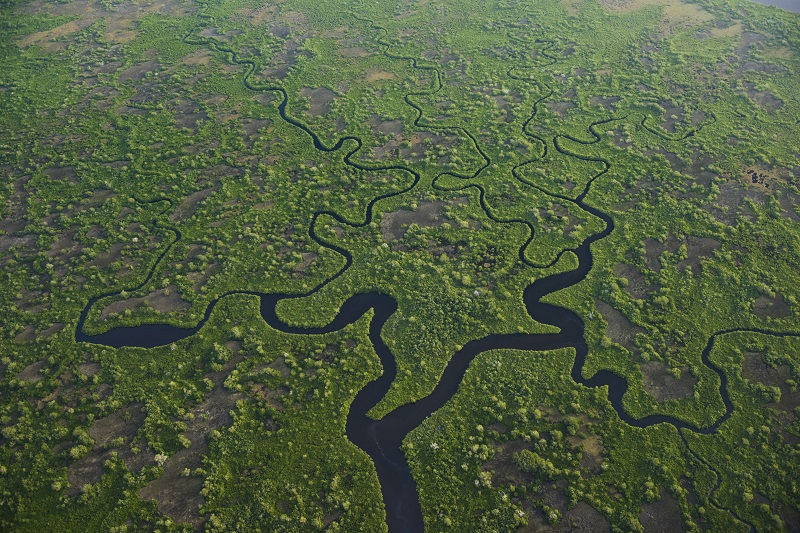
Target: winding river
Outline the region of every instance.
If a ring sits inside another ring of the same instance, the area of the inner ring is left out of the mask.
[[[368,166],[352,160],[363,144],[357,137],[344,137],[329,148],[304,124],[287,113],[288,96],[282,87],[256,87],[248,80],[257,67],[252,61],[239,58],[235,52],[209,39],[197,38],[191,33],[184,38],[189,43],[207,45],[227,54],[232,62],[250,68],[244,82],[252,91],[277,91],[283,99],[278,108],[281,118],[310,135],[316,149],[328,152],[341,149],[348,140],[356,144],[343,158],[346,163],[363,170],[399,170],[409,173],[414,180],[403,190],[375,198],[368,204],[364,222],[350,222],[332,212],[315,212],[309,234],[317,243],[340,253],[347,261],[341,270],[307,293],[301,295],[267,294],[249,291],[235,291],[221,295],[246,294],[259,296],[261,316],[271,327],[282,332],[300,334],[321,334],[336,331],[358,320],[370,309],[375,310],[368,334],[383,367],[383,374],[359,391],[350,407],[346,423],[346,437],[372,458],[380,482],[389,532],[423,532],[423,517],[415,483],[401,448],[402,440],[455,394],[472,360],[487,350],[506,349],[545,351],[561,348],[573,348],[577,354],[570,375],[575,382],[590,387],[608,387],[610,403],[623,421],[639,428],[665,423],[678,429],[706,434],[715,432],[731,415],[733,408],[727,389],[727,375],[708,358],[717,336],[738,331],[754,331],[777,336],[798,336],[794,334],[757,330],[725,330],[711,337],[702,353],[702,362],[718,375],[725,412],[711,427],[698,428],[672,417],[657,414],[634,420],[623,410],[622,399],[627,389],[627,380],[607,371],[600,371],[588,380],[581,374],[588,353],[582,318],[571,310],[541,302],[543,297],[576,284],[585,279],[593,265],[591,246],[613,232],[614,223],[610,215],[583,202],[593,182],[608,171],[610,164],[602,159],[588,158],[604,164],[604,169],[592,178],[574,199],[542,191],[572,203],[606,223],[603,230],[585,239],[573,252],[579,261],[575,269],[538,279],[524,290],[523,298],[528,314],[536,321],[557,327],[560,332],[552,334],[494,334],[471,341],[453,355],[434,390],[427,396],[415,402],[400,406],[378,421],[366,415],[385,395],[396,376],[396,359],[381,338],[382,327],[397,309],[397,302],[390,296],[375,292],[354,295],[345,302],[332,322],[321,328],[300,328],[287,325],[276,315],[276,305],[283,299],[308,296],[339,277],[353,262],[349,252],[318,237],[314,227],[319,216],[328,215],[350,226],[362,226],[372,222],[374,203],[386,197],[406,193],[416,186],[421,177],[414,170],[401,166]],[[161,324],[150,324],[133,327],[118,327],[97,335],[86,335],[84,326],[90,311],[99,299],[119,295],[120,291],[98,296],[89,301],[80,316],[75,334],[75,341],[119,347],[133,346],[147,348],[169,344],[193,335],[206,323],[219,299],[210,302],[201,321],[190,329]],[[488,216],[500,223],[525,223],[533,235],[534,227],[525,220],[504,220],[496,218],[486,204],[481,185],[467,183],[464,188],[478,188],[481,205]],[[433,67],[418,65],[416,59],[389,55],[387,44],[380,40],[388,57],[410,61],[414,67],[431,71],[435,78],[433,93],[441,88],[441,74]],[[447,127],[439,129],[457,130],[469,137],[485,161],[479,170],[469,176],[452,175],[467,180],[479,174],[492,163],[472,135],[462,128]],[[148,283],[164,257],[181,236],[174,228],[174,239],[161,253],[143,282],[128,291],[136,291]],[[541,142],[543,155],[547,150],[547,142],[526,130],[540,104],[548,95],[534,103],[531,117],[523,126],[523,133]],[[586,141],[565,137],[583,144],[592,144],[600,139],[594,128],[615,119],[609,119],[591,125],[588,129],[594,140]],[[421,123],[422,109],[407,95],[405,101],[417,111],[415,125],[426,128],[436,127]],[[562,156],[586,158],[561,148],[557,136],[551,143]],[[527,263],[524,252],[532,237],[520,249],[520,259]],[[517,172],[519,165],[511,173],[522,182]],[[556,60],[547,54],[548,46],[542,56]],[[552,264],[567,250],[562,250]],[[376,29],[384,30],[368,21]]]

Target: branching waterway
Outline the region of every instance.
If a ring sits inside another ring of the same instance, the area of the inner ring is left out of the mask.
[[[401,447],[404,438],[455,395],[472,360],[488,350],[509,349],[540,352],[571,347],[576,353],[570,377],[577,383],[589,387],[608,387],[610,403],[623,421],[632,426],[642,428],[658,424],[669,424],[678,429],[690,453],[722,479],[717,472],[691,449],[683,436],[683,431],[712,434],[732,415],[734,407],[728,394],[726,374],[708,358],[718,336],[736,332],[751,331],[774,336],[800,336],[796,334],[754,329],[731,329],[718,332],[709,339],[701,355],[702,362],[720,377],[719,391],[725,406],[725,413],[710,426],[699,428],[671,416],[653,415],[640,419],[631,418],[623,408],[622,400],[628,386],[626,379],[607,371],[600,371],[588,380],[581,374],[589,351],[584,336],[584,321],[573,310],[541,302],[545,296],[577,284],[586,278],[593,266],[591,246],[609,235],[615,227],[610,215],[584,202],[593,183],[609,171],[610,163],[604,159],[587,157],[564,149],[557,136],[552,141],[553,148],[564,157],[575,157],[600,163],[604,168],[591,179],[574,199],[554,194],[522,179],[517,170],[547,154],[548,142],[528,131],[528,125],[535,117],[539,106],[552,92],[537,100],[521,132],[541,144],[541,156],[514,167],[510,173],[520,181],[556,198],[570,202],[604,222],[603,230],[586,238],[576,249],[560,251],[551,265],[569,250],[578,258],[574,269],[540,278],[524,289],[523,301],[532,320],[557,327],[560,332],[549,334],[493,334],[469,342],[452,356],[433,392],[421,399],[401,406],[375,421],[366,414],[383,399],[396,377],[397,366],[394,356],[381,337],[382,328],[397,309],[397,303],[391,296],[375,292],[354,295],[343,304],[334,320],[322,328],[301,328],[288,325],[277,316],[276,305],[283,299],[304,297],[316,292],[342,275],[353,263],[351,252],[319,238],[314,229],[320,215],[329,215],[342,223],[359,228],[372,222],[375,202],[411,191],[420,182],[420,174],[405,166],[369,166],[355,161],[354,156],[362,147],[362,140],[352,136],[340,138],[333,146],[326,146],[310,128],[287,113],[288,96],[284,88],[255,85],[249,81],[257,65],[213,40],[196,37],[193,31],[184,38],[187,43],[208,46],[227,54],[232,63],[248,67],[244,83],[250,90],[276,92],[283,98],[277,109],[283,120],[306,133],[319,151],[329,152],[341,150],[348,141],[355,144],[344,156],[345,163],[361,170],[397,170],[407,172],[413,179],[404,189],[371,199],[362,222],[348,221],[336,213],[327,211],[314,212],[309,236],[317,243],[341,254],[347,261],[338,272],[305,294],[267,294],[249,291],[234,291],[221,295],[246,294],[259,296],[261,316],[272,328],[285,333],[316,335],[337,331],[355,322],[371,309],[375,311],[370,326],[369,337],[383,367],[383,374],[358,392],[349,410],[346,423],[346,437],[372,458],[380,482],[389,532],[417,532],[423,530],[423,516],[414,480]],[[193,335],[207,322],[219,298],[209,304],[201,321],[191,329],[162,324],[147,324],[134,327],[118,327],[97,335],[84,333],[84,325],[94,304],[102,299],[119,295],[121,291],[98,296],[89,301],[81,313],[75,334],[76,341],[119,347],[133,346],[147,348],[169,344]],[[444,172],[432,180],[438,190],[437,179],[447,174],[464,179],[464,188],[478,189],[481,207],[489,218],[501,223],[522,223],[528,226],[531,236],[520,248],[520,260],[530,265],[523,252],[533,238],[534,227],[525,220],[497,218],[486,203],[484,190],[480,185],[469,182],[491,165],[492,161],[480,147],[475,137],[463,128],[422,125],[423,111],[413,100],[414,95],[432,94],[442,89],[441,75],[435,67],[418,65],[416,58],[394,56],[382,36],[378,41],[384,48],[384,54],[391,59],[409,61],[414,68],[430,72],[434,77],[431,91],[406,95],[405,102],[418,112],[414,123],[417,127],[457,131],[469,137],[485,163],[470,176]],[[180,232],[173,228],[174,238],[161,253],[142,282],[127,292],[139,290],[149,282],[162,260],[181,237]],[[603,120],[589,125],[590,141],[564,136],[574,142],[586,145],[598,142],[600,137],[594,128],[623,117]],[[531,42],[547,45],[542,55],[552,61],[557,60],[546,53],[554,43],[536,40]],[[360,19],[385,34],[385,30],[371,22]],[[650,129],[643,117],[640,126]],[[170,200],[156,199],[148,203],[166,202]],[[508,76],[518,79],[510,70]]]

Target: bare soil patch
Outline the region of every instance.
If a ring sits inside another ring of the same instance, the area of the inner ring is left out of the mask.
[[[577,108],[577,105],[571,101],[558,101],[554,102],[547,102],[545,105],[550,111],[556,114],[561,118],[566,118],[569,110],[572,109]]]
[[[82,245],[74,240],[77,230],[72,230],[59,236],[47,252],[48,257],[52,259],[58,258],[58,262],[62,263],[81,254],[86,247]],[[63,266],[56,268],[56,271],[63,270]]]
[[[160,313],[166,313],[184,311],[190,308],[191,304],[183,300],[178,289],[175,285],[170,285],[169,287],[157,290],[152,292],[146,296],[115,301],[104,308],[101,312],[101,319],[105,319],[114,314],[122,313],[129,309],[132,311],[146,306]]]
[[[20,298],[15,300],[15,304],[19,310],[30,313],[37,313],[51,308],[52,304],[48,301],[41,303],[35,303],[39,298],[47,294],[49,294],[42,291],[30,291],[26,289],[21,289],[19,293]]]
[[[144,115],[148,114],[148,110],[142,108],[127,106],[120,106],[115,109],[115,111],[118,115],[125,116],[129,116]]]
[[[781,505],[779,515],[784,524],[787,533],[800,533],[800,512],[793,508],[787,505]]]
[[[242,10],[242,14],[248,18],[253,25],[260,25],[274,21],[277,13],[280,9],[278,5],[267,4],[254,10]]]
[[[661,270],[661,265],[659,259],[661,255],[666,251],[673,253],[677,251],[680,245],[680,243],[676,237],[671,233],[669,233],[666,240],[663,242],[650,238],[644,239],[646,263],[649,269],[657,272]]]
[[[744,358],[742,370],[743,377],[749,381],[762,383],[769,386],[773,386],[781,388],[788,387],[786,381],[791,378],[790,368],[786,365],[772,366],[765,361],[763,352],[746,352]]]
[[[95,443],[93,449],[89,454],[68,466],[67,475],[70,486],[68,493],[73,496],[79,494],[85,485],[96,483],[102,478],[104,462],[114,454],[124,461],[127,468],[134,472],[138,472],[141,468],[154,462],[154,454],[143,441],[134,442],[135,436],[146,418],[141,404],[134,403],[120,409],[109,415],[94,422],[88,431]]]
[[[189,308],[190,304],[182,299],[178,287],[171,285],[166,288],[157,290],[145,297],[145,301],[150,307],[159,312],[164,313],[185,310]]]
[[[202,286],[206,284],[209,279],[221,271],[221,265],[218,263],[209,263],[203,272],[192,272],[187,275],[187,279],[193,283],[192,288],[195,292],[199,291]]]
[[[347,47],[345,48],[340,48],[338,51],[341,56],[348,58],[361,58],[368,57],[371,53],[363,47]]]
[[[643,382],[645,390],[657,399],[658,402],[663,402],[667,400],[688,398],[692,396],[697,380],[689,371],[689,367],[684,367],[680,369],[680,378],[676,378],[667,365],[658,361],[652,361],[639,365],[643,375]]]
[[[588,504],[580,500],[573,508],[563,512],[561,522],[552,526],[548,525],[542,511],[538,509],[530,509],[525,506],[528,512],[529,524],[521,528],[517,529],[517,533],[563,533],[567,532],[588,533],[610,533],[611,529],[609,520]]]
[[[757,382],[770,386],[779,388],[781,393],[780,400],[766,405],[776,410],[772,426],[773,430],[781,436],[786,444],[792,446],[800,444],[800,438],[787,430],[795,421],[797,408],[800,407],[800,390],[795,390],[786,382],[793,378],[790,368],[786,365],[772,365],[767,363],[764,352],[746,352],[744,358],[742,370],[743,377],[751,382]]]
[[[74,20],[46,31],[37,32],[26,36],[18,40],[18,44],[23,47],[28,47],[32,45],[37,45],[51,52],[65,49],[67,42],[56,42],[61,38],[75,33],[87,27],[92,22],[85,20]]]
[[[188,66],[206,66],[210,65],[213,55],[208,48],[201,48],[188,54],[182,59],[182,63]]]
[[[628,285],[623,290],[632,296],[637,299],[645,299],[658,288],[658,287],[647,282],[642,272],[635,266],[624,263],[618,263],[614,269],[615,275],[628,281]]]
[[[373,159],[380,160],[390,157],[397,157],[413,163],[418,163],[425,159],[429,150],[434,148],[448,150],[454,147],[460,140],[458,136],[452,133],[437,133],[426,131],[420,131],[409,135],[396,135],[390,138],[386,143],[373,147],[371,151]],[[449,163],[440,159],[438,164],[445,165]],[[405,147],[404,142],[408,143],[411,147]],[[446,154],[443,158],[449,158]]]
[[[7,218],[0,219],[0,231],[4,232],[8,234],[19,232],[25,228],[27,224],[26,220],[12,216],[5,217]]]
[[[495,448],[495,454],[491,460],[483,464],[480,470],[492,472],[492,482],[494,486],[511,485],[511,484],[519,486],[528,484],[534,481],[534,477],[529,473],[521,471],[515,464],[513,459],[515,454],[528,447],[524,441],[517,439],[502,444]]]
[[[284,357],[280,357],[268,364],[263,368],[270,368],[278,371],[285,380],[290,376],[290,368],[286,363]],[[332,356],[338,353],[338,345],[328,345],[324,351],[323,349],[323,360],[332,361],[333,357]]]
[[[87,267],[96,267],[100,270],[104,269],[110,266],[113,263],[123,258],[121,252],[125,245],[121,243],[114,243],[108,251],[101,253],[94,259],[87,263]]]
[[[793,177],[791,172],[786,169],[766,167],[762,166],[750,166],[745,168],[743,172],[740,176],[740,180],[747,185],[752,185],[757,192],[765,194],[771,194],[788,181],[791,181]]]
[[[131,438],[135,436],[140,426],[144,423],[145,417],[141,404],[131,404],[103,418],[96,420],[89,430],[90,436],[94,439],[96,447],[102,447],[114,440],[118,438]]]
[[[81,204],[83,207],[87,207],[98,206],[104,203],[111,198],[115,197],[115,193],[111,189],[99,188],[91,190],[91,196],[90,196],[82,201]]]
[[[601,314],[603,318],[607,323],[606,330],[606,335],[614,342],[624,347],[631,353],[638,353],[639,351],[633,342],[634,337],[640,333],[646,333],[645,329],[633,324],[619,311],[608,304],[600,300],[595,300],[596,307]]]
[[[607,518],[585,502],[582,501],[577,503],[574,507],[566,512],[557,530],[562,531],[593,533],[607,533],[611,531],[610,523]]]
[[[330,112],[332,104],[336,97],[336,93],[332,90],[326,87],[311,88],[309,87],[303,87],[300,92],[301,97],[309,99],[310,107],[306,112],[310,116],[315,117],[324,115]]]
[[[45,361],[43,360],[31,364],[25,367],[22,371],[17,374],[16,379],[27,382],[31,383],[35,383],[41,380],[43,376],[41,375],[40,370],[45,366]]]
[[[147,484],[138,492],[141,500],[156,500],[158,510],[179,523],[189,523],[196,527],[201,525],[206,519],[199,514],[199,508],[205,501],[201,491],[204,483],[202,478],[191,473],[203,465],[203,458],[208,449],[206,438],[211,431],[232,425],[232,418],[230,412],[238,401],[246,397],[241,393],[232,393],[224,389],[222,384],[229,373],[245,358],[237,353],[242,348],[240,343],[233,340],[234,344],[230,346],[235,355],[223,367],[222,371],[206,374],[216,385],[202,402],[191,410],[193,417],[187,421],[187,430],[182,434],[191,442],[189,446],[169,457],[163,465],[164,472],[161,476]]]
[[[281,400],[284,397],[290,392],[287,387],[270,388],[262,383],[255,381],[248,381],[246,384],[253,397],[262,403],[281,413],[285,408]]]
[[[398,136],[403,134],[404,128],[404,122],[401,120],[385,120],[377,115],[372,115],[367,121],[373,131],[373,132],[392,136]]]
[[[13,248],[33,249],[38,238],[36,234],[30,234],[28,235],[16,236],[0,235],[0,253],[5,252]]]
[[[616,103],[622,99],[617,96],[595,96],[590,99],[590,104],[595,105],[600,105],[607,110],[614,111],[616,107]]]
[[[646,533],[672,533],[684,531],[681,510],[679,504],[669,493],[662,489],[660,500],[653,503],[645,503],[639,515],[639,520]]]
[[[197,181],[200,184],[212,183],[216,184],[221,178],[228,177],[242,177],[245,171],[241,168],[223,164],[218,164],[204,169],[203,174],[203,178]]]
[[[90,453],[90,454],[76,462],[69,465],[67,472],[67,478],[70,485],[68,493],[71,497],[81,493],[86,485],[91,485],[101,480],[104,462],[110,457],[110,453]]]
[[[603,446],[601,437],[597,435],[592,435],[580,441],[579,445],[583,453],[580,464],[582,469],[592,473],[596,473],[600,471],[600,467],[603,461]]]
[[[742,24],[738,23],[736,24],[732,24],[728,26],[723,26],[718,24],[718,26],[713,28],[709,31],[710,35],[716,38],[723,38],[732,37],[742,33],[744,28]]]
[[[78,369],[84,376],[91,377],[99,373],[102,368],[100,363],[94,362],[87,362],[79,365]]]
[[[777,294],[775,297],[761,296],[754,301],[753,308],[753,313],[761,319],[770,318],[784,318],[791,315],[791,309],[787,303],[784,300],[782,294]]]
[[[366,71],[365,76],[367,82],[372,83],[382,81],[386,81],[391,80],[396,78],[396,75],[394,73],[379,69],[375,68],[371,68]]]
[[[555,481],[543,483],[541,487],[541,499],[547,506],[559,510],[563,514],[567,511],[568,499],[565,493],[565,490],[568,485],[567,479],[559,479]]]
[[[420,202],[415,210],[401,210],[383,214],[380,221],[381,233],[384,239],[388,242],[403,238],[410,225],[415,224],[421,227],[438,227],[447,222],[453,222],[443,215],[444,208],[448,203],[455,205],[468,203],[468,198],[460,197],[446,203],[441,201],[425,202]]]
[[[45,338],[50,336],[56,333],[64,328],[64,323],[54,323],[53,325],[39,332],[37,336],[39,338]]]
[[[17,342],[27,342],[31,341],[36,338],[36,331],[34,326],[30,325],[26,325],[23,330],[23,331],[16,335],[13,339]]]
[[[196,210],[198,205],[213,194],[217,190],[214,188],[208,188],[192,193],[185,197],[183,201],[178,206],[174,212],[170,216],[170,221],[177,222],[185,220],[190,217]]]
[[[269,127],[272,123],[272,121],[268,119],[263,119],[247,118],[241,121],[241,126],[244,131],[246,136],[249,138],[257,137],[259,132],[263,129]]]
[[[312,252],[302,252],[301,255],[302,259],[294,268],[295,272],[305,272],[317,258],[317,254]]]
[[[690,120],[691,125],[697,126],[706,120],[706,114],[703,110],[697,109],[691,113]]]
[[[7,201],[8,204],[11,209],[6,214],[6,216],[16,215],[21,218],[25,211],[30,193],[27,189],[27,185],[32,176],[28,175],[16,179],[13,183],[13,193]]]
[[[73,183],[77,183],[78,179],[78,176],[73,167],[54,167],[43,171],[51,180],[56,181],[67,181]]]
[[[701,260],[712,256],[714,251],[721,247],[721,243],[715,239],[706,237],[689,236],[686,240],[687,254],[687,258],[676,264],[679,269],[684,269],[689,265],[692,269],[693,273],[699,273],[702,268]]]
[[[746,188],[736,180],[731,180],[719,185],[719,193],[713,202],[703,206],[717,221],[727,225],[731,225],[735,223],[738,216],[753,217],[744,211],[745,199],[749,199],[758,204],[764,204],[764,194],[753,187]]]
[[[771,112],[775,112],[779,110],[783,107],[784,102],[767,89],[760,90],[751,82],[743,82],[743,87],[749,98],[766,111]]]
[[[669,34],[678,28],[698,26],[713,19],[713,15],[695,4],[691,4],[687,2],[670,0],[601,0],[601,4],[609,10],[613,12],[625,13],[640,9],[647,6],[663,6],[663,17],[661,24],[663,33]]]
[[[119,74],[118,80],[121,84],[129,81],[138,82],[143,81],[148,73],[157,71],[162,66],[156,61],[151,60],[131,66]]]
[[[676,133],[678,126],[683,125],[685,117],[685,110],[681,107],[669,101],[663,101],[659,103],[665,109],[665,121],[663,125],[664,129],[670,133]]]
[[[196,134],[204,122],[208,120],[208,114],[196,102],[189,100],[177,99],[169,102],[168,106],[173,110],[175,123],[178,128],[185,128]]]
[[[51,326],[38,332],[37,332],[35,327],[31,325],[26,325],[22,332],[16,335],[14,339],[17,342],[29,342],[39,338],[45,338],[54,334],[59,331],[64,327],[64,323],[56,323]]]

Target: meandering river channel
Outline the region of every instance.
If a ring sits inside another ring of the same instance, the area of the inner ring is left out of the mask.
[[[608,387],[610,403],[623,421],[639,428],[664,423],[693,432],[714,433],[731,415],[733,407],[727,391],[727,376],[708,358],[717,336],[741,330],[721,331],[711,337],[702,353],[702,362],[720,376],[720,396],[725,404],[725,414],[709,427],[696,428],[678,419],[661,415],[653,415],[640,419],[632,419],[621,406],[628,385],[626,380],[607,371],[598,372],[588,380],[581,374],[588,352],[582,318],[571,310],[541,302],[543,297],[576,284],[585,279],[593,265],[591,245],[611,234],[615,224],[609,215],[585,203],[584,199],[595,179],[607,173],[610,164],[601,159],[593,159],[606,165],[604,170],[596,175],[576,198],[557,197],[570,201],[605,223],[603,230],[585,239],[573,252],[579,261],[576,268],[539,279],[525,288],[523,298],[528,314],[536,321],[557,327],[560,332],[552,334],[520,334],[490,335],[471,341],[453,355],[434,390],[427,396],[415,402],[400,406],[379,420],[370,419],[366,414],[385,396],[396,376],[396,359],[381,338],[382,328],[398,307],[393,297],[375,292],[354,295],[344,303],[335,319],[324,327],[307,329],[289,326],[280,320],[275,310],[279,300],[307,296],[340,276],[353,263],[350,253],[318,238],[314,230],[317,218],[325,213],[346,224],[336,213],[320,212],[314,215],[310,235],[317,243],[337,251],[346,258],[346,265],[337,273],[304,295],[266,294],[249,291],[236,291],[225,294],[248,294],[260,297],[261,315],[271,327],[282,332],[313,335],[336,331],[358,320],[370,309],[375,309],[368,334],[383,367],[383,374],[358,392],[349,410],[346,425],[346,437],[370,456],[376,468],[386,510],[387,525],[390,532],[418,532],[423,530],[423,517],[415,483],[401,447],[404,438],[455,394],[472,359],[489,350],[504,349],[543,351],[572,347],[576,354],[570,377],[577,383],[591,387]],[[210,302],[203,318],[195,327],[186,328],[157,324],[115,328],[98,335],[84,334],[84,325],[91,309],[99,299],[121,294],[117,292],[99,296],[89,301],[81,314],[75,333],[75,341],[119,347],[134,346],[148,348],[172,343],[195,334],[206,323],[219,299]],[[228,55],[232,62],[250,68],[244,82],[252,91],[277,91],[283,99],[278,109],[281,117],[310,136],[317,149],[328,152],[341,149],[346,141],[354,141],[356,147],[344,156],[345,163],[364,170],[402,170],[413,175],[413,182],[403,190],[392,194],[404,194],[416,186],[421,177],[414,170],[400,166],[366,167],[354,161],[353,156],[363,145],[357,137],[342,137],[333,147],[328,147],[303,123],[287,114],[288,95],[281,87],[255,87],[248,81],[256,66],[252,61],[239,58],[236,52],[208,39],[200,39],[190,33],[185,39],[188,43],[207,45]],[[171,244],[165,248],[142,283],[128,292],[138,290],[148,283],[163,258],[181,237],[180,232],[173,230],[175,237]],[[389,55],[388,45],[380,41],[388,58],[409,60],[414,67],[431,71],[440,89],[442,83],[436,68],[419,66],[415,59]],[[464,178],[474,178],[491,163],[470,133],[460,130],[472,139],[486,163],[471,176],[457,176]],[[368,206],[363,226],[371,222],[375,203],[387,195],[373,199]],[[570,138],[585,145],[600,140],[593,128],[609,120],[591,124],[588,131],[596,139],[588,142]],[[406,102],[418,111],[415,126],[432,127],[419,124],[423,111],[406,96]],[[582,157],[561,149],[557,137],[551,144],[565,157]],[[494,218],[484,203],[482,190],[479,185],[467,184],[480,190],[481,203],[488,216]],[[523,126],[523,133],[538,139],[546,151],[547,142],[528,133]],[[779,336],[793,335],[759,330],[748,330]],[[520,250],[520,259],[524,260],[526,242]],[[535,116],[539,100],[534,105],[530,121]]]

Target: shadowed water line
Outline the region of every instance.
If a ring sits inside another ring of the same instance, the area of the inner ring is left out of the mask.
[[[540,352],[573,347],[576,357],[570,375],[576,383],[590,387],[608,387],[609,401],[622,420],[632,426],[641,428],[663,423],[685,430],[705,434],[713,433],[732,415],[733,407],[727,391],[727,376],[709,358],[717,336],[740,331],[751,331],[778,336],[798,336],[794,334],[752,329],[729,329],[712,335],[701,355],[702,362],[720,377],[720,392],[726,412],[709,427],[699,428],[667,415],[653,415],[640,419],[629,417],[621,403],[629,383],[625,379],[606,370],[586,380],[582,374],[588,352],[582,319],[574,311],[540,302],[545,296],[577,284],[586,278],[593,265],[591,245],[609,235],[615,229],[611,216],[583,202],[592,183],[610,169],[608,161],[568,152],[560,145],[558,136],[552,140],[555,148],[562,155],[600,162],[605,168],[590,180],[575,199],[543,192],[573,203],[604,222],[603,230],[585,239],[573,252],[579,261],[575,269],[540,278],[524,289],[523,301],[532,320],[557,327],[560,332],[551,334],[494,334],[470,341],[451,358],[433,392],[419,400],[398,407],[376,422],[367,415],[386,395],[397,374],[396,359],[381,337],[382,328],[397,309],[397,303],[391,296],[376,292],[356,294],[343,303],[336,316],[329,324],[314,329],[291,326],[278,319],[276,307],[281,300],[304,297],[313,294],[342,275],[353,264],[352,256],[347,250],[325,241],[316,234],[316,221],[324,214],[352,227],[362,227],[372,222],[374,206],[378,201],[411,191],[420,182],[420,174],[402,165],[371,166],[354,161],[353,157],[363,146],[361,139],[353,136],[342,137],[332,146],[327,146],[303,123],[287,114],[288,95],[282,87],[252,85],[250,79],[256,68],[254,61],[240,59],[235,52],[215,42],[199,39],[194,44],[207,44],[229,55],[233,63],[249,67],[244,82],[249,89],[260,92],[273,91],[283,95],[278,110],[282,119],[306,133],[319,151],[327,152],[340,151],[348,141],[355,144],[343,157],[346,164],[365,171],[399,170],[412,174],[412,183],[401,190],[374,197],[367,206],[363,223],[350,221],[331,211],[314,212],[309,232],[314,242],[340,253],[345,259],[345,266],[305,294],[268,294],[252,291],[231,291],[210,302],[202,318],[194,327],[184,328],[163,324],[148,324],[132,327],[118,327],[96,335],[86,335],[84,326],[91,309],[99,299],[119,295],[121,291],[101,295],[90,300],[81,313],[75,333],[75,341],[119,347],[150,348],[169,344],[194,335],[206,324],[220,299],[230,295],[241,294],[260,297],[260,314],[269,326],[283,333],[313,335],[335,332],[355,322],[371,309],[375,311],[369,327],[369,337],[383,367],[383,373],[357,393],[349,409],[345,430],[347,438],[369,455],[375,465],[386,510],[387,526],[391,532],[415,532],[423,530],[423,517],[415,483],[401,446],[405,437],[447,402],[456,393],[471,362],[479,355],[489,350],[508,349]],[[432,182],[435,188],[437,178],[447,174],[468,180],[476,177],[492,163],[471,133],[464,129],[420,124],[423,110],[411,100],[411,94],[405,96],[405,102],[417,111],[414,126],[461,132],[471,140],[485,162],[472,175],[463,176],[450,172],[440,173]],[[480,190],[480,204],[487,216],[501,223],[525,223],[532,235],[520,249],[520,261],[529,264],[523,252],[533,238],[533,227],[525,220],[501,220],[494,216],[485,201],[485,192],[480,185],[468,184]],[[441,89],[441,76],[437,68],[418,65],[416,58],[389,55],[388,44],[379,40],[387,57],[411,61],[414,68],[433,71],[433,93]],[[143,282],[131,290],[138,290],[149,282],[162,259],[181,236],[174,228],[175,238],[160,255]],[[588,126],[594,140],[584,141],[568,136],[561,136],[587,146],[601,139],[594,128],[616,119],[608,119]],[[545,157],[548,143],[526,130],[541,103],[549,94],[535,103],[532,116],[523,124],[523,133],[541,141]],[[549,266],[555,263],[568,250],[562,250]],[[644,117],[641,122],[642,127],[652,131]],[[368,20],[373,28],[384,30]],[[184,39],[189,43],[191,34]]]

